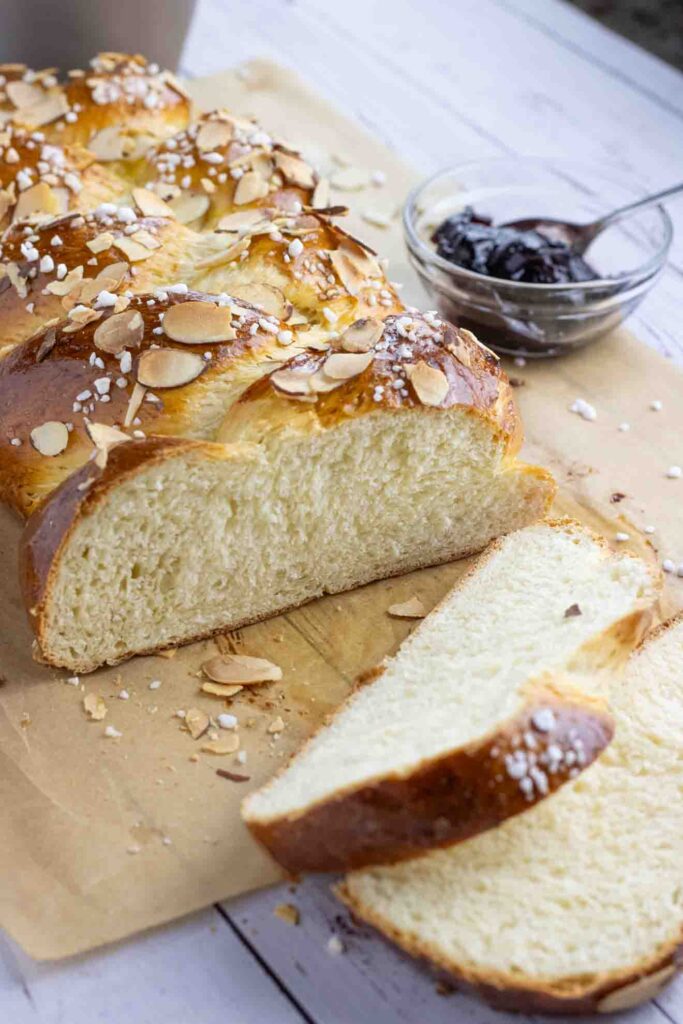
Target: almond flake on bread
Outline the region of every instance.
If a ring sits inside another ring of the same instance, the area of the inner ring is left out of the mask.
[[[492,827],[543,799],[582,771],[609,743],[614,729],[606,700],[606,686],[650,623],[659,583],[657,571],[637,558],[612,554],[606,544],[576,524],[565,521],[528,527],[494,544],[470,573],[419,626],[372,680],[361,686],[276,777],[244,801],[243,816],[251,831],[289,872],[334,870],[407,858],[431,848],[453,844]],[[567,621],[563,613],[571,597],[580,599],[584,615]]]
[[[502,826],[451,849],[435,852],[414,862],[359,871],[348,876],[338,892],[354,913],[409,952],[434,963],[497,1007],[532,1013],[584,1014],[623,1011],[656,996],[675,974],[683,945],[683,908],[680,840],[683,833],[683,759],[683,616],[651,632],[630,660],[624,676],[611,691],[611,707],[616,727],[614,740],[594,764],[552,798]]]

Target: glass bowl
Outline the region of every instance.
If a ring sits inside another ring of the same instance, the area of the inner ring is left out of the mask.
[[[587,258],[601,278],[578,284],[535,284],[491,278],[459,267],[440,257],[430,239],[435,228],[449,216],[471,205],[477,213],[488,215],[498,224],[529,216],[554,217],[576,222],[588,222],[640,196],[643,192],[612,179],[603,170],[567,161],[512,157],[464,164],[436,173],[412,191],[404,206],[403,223],[410,260],[440,312],[448,319],[475,332],[485,344],[505,354],[539,357],[555,356],[587,344],[616,327],[634,310],[662,272],[674,233],[669,216],[660,205],[643,211],[605,230],[590,247]]]

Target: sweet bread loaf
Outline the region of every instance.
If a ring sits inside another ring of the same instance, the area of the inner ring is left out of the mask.
[[[610,696],[616,729],[613,742],[587,771],[548,800],[494,830],[457,846],[404,864],[363,870],[349,875],[337,892],[353,911],[407,951],[424,958],[472,988],[495,1006],[532,1013],[606,1013],[625,1010],[654,997],[676,972],[683,943],[680,839],[683,828],[681,744],[683,740],[683,618],[650,633]]]
[[[589,765],[611,739],[614,725],[606,703],[607,684],[647,629],[658,592],[656,571],[637,558],[611,553],[604,543],[576,524],[566,521],[527,527],[492,545],[472,571],[416,630],[397,653],[366,680],[279,774],[243,802],[243,817],[251,830],[288,872],[328,871],[405,859],[435,847],[447,846],[495,826],[547,797]]]
[[[549,473],[517,462],[518,421],[509,385],[493,359],[474,340],[435,318],[393,316],[386,323],[364,320],[340,336],[338,350],[322,354],[305,351],[250,387],[226,415],[219,433],[222,445],[154,438],[121,442],[68,477],[30,519],[22,548],[27,602],[44,660],[79,671],[252,622],[319,596],[480,550],[494,537],[539,518],[546,510],[554,489]]]

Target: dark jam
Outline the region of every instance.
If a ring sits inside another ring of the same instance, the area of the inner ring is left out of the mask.
[[[565,242],[552,240],[536,230],[521,230],[517,228],[493,225],[491,218],[477,214],[467,206],[463,211],[448,218],[438,227],[432,236],[438,255],[456,265],[486,276],[510,281],[540,284],[564,284],[594,280],[599,276],[592,267]]]

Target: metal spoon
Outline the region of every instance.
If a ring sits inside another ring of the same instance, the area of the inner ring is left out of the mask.
[[[683,182],[619,208],[593,222],[586,224],[578,224],[550,218],[525,218],[506,223],[504,227],[522,230],[536,230],[551,240],[567,243],[577,255],[583,254],[596,237],[609,226],[634,212],[659,203],[664,199],[683,192]]]

